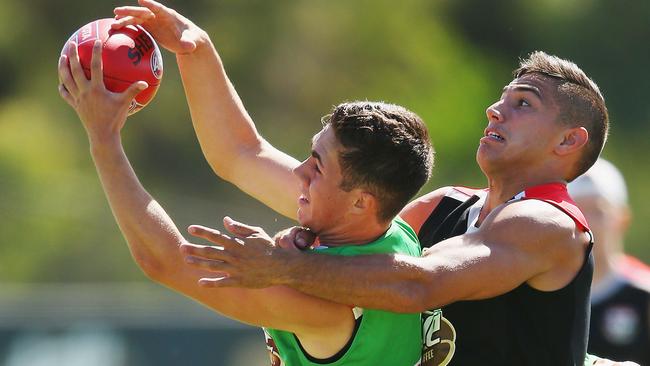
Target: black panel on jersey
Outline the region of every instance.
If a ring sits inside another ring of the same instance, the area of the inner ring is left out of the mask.
[[[463,234],[465,230],[462,226],[458,227],[460,223],[467,220],[469,208],[480,199],[477,195],[473,195],[464,202],[447,196],[443,197],[434,211],[427,219],[420,230],[418,236],[422,249],[427,248],[438,242],[457,235]],[[460,228],[461,232],[457,232]]]

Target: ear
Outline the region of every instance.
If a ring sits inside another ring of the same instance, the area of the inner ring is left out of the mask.
[[[368,214],[369,212],[376,213],[379,207],[376,197],[371,193],[367,191],[363,191],[359,190],[359,191],[355,198],[356,198],[354,202],[353,209],[357,214]]]
[[[562,156],[567,155],[574,153],[579,150],[588,142],[589,136],[588,131],[583,127],[575,127],[577,128],[572,128],[565,131],[562,137],[562,141],[556,146],[554,150],[557,154]]]

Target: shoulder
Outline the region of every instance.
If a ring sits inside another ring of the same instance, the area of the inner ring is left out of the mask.
[[[391,234],[389,238],[391,240],[395,243],[394,247],[395,247],[394,251],[398,253],[406,254],[414,256],[421,256],[421,247],[417,235],[411,226],[400,217],[396,217],[393,221],[390,231]]]
[[[510,236],[522,245],[536,245],[543,242],[546,249],[556,245],[562,246],[573,243],[584,243],[587,238],[582,232],[573,219],[558,208],[549,203],[533,199],[511,202],[498,207],[487,216],[481,227],[484,232],[494,235]]]
[[[486,242],[507,246],[507,250],[515,250],[521,255],[534,259],[535,265],[539,270],[539,277],[528,282],[534,287],[539,288],[558,288],[557,283],[568,283],[582,267],[584,263],[586,251],[590,241],[589,237],[576,223],[572,218],[558,208],[549,203],[538,200],[522,200],[502,205],[488,215],[478,232]]]
[[[444,196],[453,187],[442,187],[417,198],[405,206],[400,213],[399,216],[411,226],[416,234],[418,233],[423,224],[432,211],[436,208]]]
[[[419,233],[422,226],[429,216],[438,206],[444,197],[448,197],[463,201],[467,199],[477,192],[482,190],[462,187],[446,186],[435,190],[417,198],[411,202],[401,211],[400,216],[403,219],[412,227],[415,233]]]
[[[567,214],[552,204],[539,199],[528,199],[526,200],[519,200],[503,204],[493,211],[495,220],[507,220],[511,222],[515,222],[521,224],[532,224],[537,226],[542,225],[544,228],[567,229],[576,227],[574,220]]]

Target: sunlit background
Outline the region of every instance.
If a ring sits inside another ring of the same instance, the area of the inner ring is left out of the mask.
[[[627,241],[628,252],[650,261],[649,231],[650,197],[645,191],[650,184],[649,144],[650,130],[650,2],[643,0],[607,1],[586,0],[486,1],[356,1],[178,0],[165,2],[209,32],[226,65],[226,69],[261,132],[275,145],[301,159],[309,152],[309,139],[320,127],[319,119],[336,103],[359,99],[382,100],[404,105],[420,114],[427,122],[438,155],[434,175],[425,190],[451,184],[482,186],[486,183],[473,159],[486,120],[484,109],[498,97],[520,58],[538,49],[575,61],[601,86],[611,115],[611,135],[603,155],[620,167],[628,182],[634,219]],[[146,279],[134,263],[108,207],[89,155],[86,136],[75,114],[57,95],[56,65],[61,46],[74,30],[94,19],[112,16],[112,7],[128,3],[113,1],[0,0],[0,365],[14,366],[231,365],[262,365],[268,363],[261,330],[232,322]],[[145,187],[161,202],[181,229],[194,222],[218,227],[224,214],[274,231],[292,224],[215,176],[203,158],[195,138],[173,54],[163,51],[165,75],[157,96],[147,108],[130,118],[123,132],[124,146]]]

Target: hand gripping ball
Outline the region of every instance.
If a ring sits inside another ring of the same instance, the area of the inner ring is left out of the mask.
[[[108,18],[93,21],[85,25],[75,32],[64,45],[61,54],[70,57],[70,42],[77,43],[80,62],[87,78],[90,79],[90,66],[94,41],[98,39],[102,41],[103,80],[107,89],[113,92],[122,92],[135,82],[140,81],[146,81],[149,86],[138,94],[132,101],[129,108],[129,115],[138,111],[148,104],[154,97],[160,84],[163,73],[163,65],[161,53],[154,39],[140,26],[129,25],[119,29],[110,29],[114,19]]]

